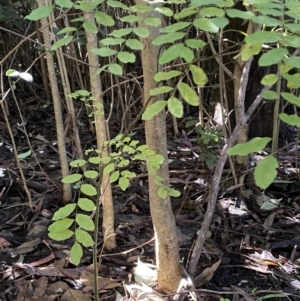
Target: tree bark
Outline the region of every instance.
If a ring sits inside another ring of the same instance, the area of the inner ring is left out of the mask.
[[[99,57],[91,51],[98,47],[97,42],[97,36],[86,30],[87,45],[87,49],[89,64],[89,75],[92,95],[93,97],[93,106],[96,111],[94,115],[96,134],[98,150],[103,150],[102,155],[104,157],[108,156],[108,151],[107,147],[104,147],[104,142],[107,141],[106,126],[104,112],[99,115],[99,110],[104,110],[103,103],[102,88],[100,76],[95,73],[99,67]],[[101,183],[100,184],[102,205],[103,209],[103,220],[102,224],[104,247],[108,250],[112,250],[116,245],[116,241],[114,229],[114,211],[112,193],[109,174],[103,174]],[[87,12],[83,14],[85,19],[91,22],[95,22],[94,16],[92,12]],[[85,2],[90,2],[89,0]]]
[[[165,293],[176,292],[181,278],[179,251],[177,233],[175,219],[173,214],[169,195],[164,199],[160,198],[158,194],[158,187],[154,181],[154,175],[148,172],[149,187],[150,209],[154,228],[156,247],[156,262],[158,269],[158,284],[159,290]],[[156,174],[163,179],[165,185],[169,185],[169,176],[167,146],[166,123],[165,111],[164,111],[150,120],[145,122],[146,134],[146,142],[149,148],[164,156],[164,162]],[[159,27],[150,27],[141,21],[139,25],[150,30],[150,35],[146,38],[140,40],[143,44],[144,48],[141,52],[143,73],[144,77],[144,84],[143,99],[145,105],[150,95],[150,90],[156,87],[154,76],[158,71],[158,65],[159,47],[152,45],[153,39],[159,35]],[[149,17],[157,17],[161,18],[161,15],[155,12],[147,12],[139,15],[144,18]],[[136,4],[141,5],[147,5],[144,0],[136,0]],[[158,98],[151,98],[149,105],[155,102]],[[153,5],[149,4],[153,8],[158,7]]]

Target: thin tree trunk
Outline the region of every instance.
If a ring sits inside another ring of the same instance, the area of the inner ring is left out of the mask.
[[[114,211],[112,193],[110,181],[110,175],[103,174],[101,184],[101,195],[103,210],[103,220],[102,227],[104,239],[104,246],[108,251],[116,247],[116,241],[114,229]],[[89,64],[89,75],[92,95],[93,97],[93,106],[95,110],[104,110],[103,104],[102,89],[100,78],[101,77],[95,73],[99,67],[99,57],[91,51],[98,47],[97,42],[97,37],[89,31],[86,31],[87,45],[87,49]],[[102,114],[95,112],[94,116],[98,150],[103,150],[102,155],[104,157],[108,155],[108,151],[107,147],[104,147],[104,142],[107,141],[106,127],[104,113]],[[95,22],[94,16],[92,12],[86,12],[84,15],[85,19],[91,22]],[[91,1],[87,0],[88,4]]]
[[[48,73],[52,95],[56,124],[56,128],[58,145],[62,177],[66,177],[69,173],[69,167],[67,157],[65,141],[64,129],[62,112],[61,103],[55,70],[53,56],[49,51],[46,51],[46,56],[48,71]],[[43,29],[43,37],[46,50],[51,48],[51,43],[49,31],[48,23],[46,18],[42,18],[41,22]],[[70,184],[63,184],[63,202],[67,203],[71,201],[72,197],[71,187]],[[44,1],[40,0],[38,2],[39,7],[44,6]]]
[[[158,288],[165,293],[176,292],[180,281],[181,276],[179,252],[178,242],[176,226],[169,196],[164,199],[158,196],[158,188],[160,187],[155,184],[154,175],[149,172],[148,181],[149,179],[149,194],[151,215],[154,227],[156,247],[156,262],[158,269]],[[164,156],[164,162],[156,174],[163,179],[165,185],[169,185],[169,174],[167,149],[166,120],[165,111],[164,111],[150,120],[145,122],[146,130],[146,142],[149,148]],[[154,80],[154,75],[159,71],[157,67],[157,62],[159,54],[159,47],[152,45],[153,39],[159,35],[159,27],[150,27],[141,21],[139,25],[150,30],[150,36],[140,41],[143,43],[144,48],[141,52],[143,73],[144,77],[144,87],[143,100],[145,104],[149,97],[151,89],[155,88],[156,84]],[[143,18],[150,17],[161,17],[158,13],[154,12],[140,14]],[[136,0],[136,4],[141,5],[147,5],[144,0]],[[153,103],[158,99],[152,98],[149,104]],[[150,5],[154,8],[156,6]]]

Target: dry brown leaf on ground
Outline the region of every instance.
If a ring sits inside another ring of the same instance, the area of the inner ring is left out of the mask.
[[[206,268],[202,273],[195,278],[194,283],[195,287],[198,287],[209,282],[212,278],[215,272],[219,266],[221,262],[221,259],[220,259],[210,267]]]
[[[92,299],[90,295],[86,294],[79,290],[68,289],[63,295],[62,294],[61,301],[92,301]]]
[[[108,289],[112,289],[120,286],[120,283],[117,282],[111,279],[98,276],[97,278],[98,282],[98,288],[99,290]],[[88,271],[83,271],[80,277],[80,281],[84,284],[83,285],[93,288],[94,288],[94,274]]]
[[[45,276],[43,276],[33,281],[33,286],[35,287],[34,291],[33,296],[39,297],[44,295],[48,284],[48,278]]]

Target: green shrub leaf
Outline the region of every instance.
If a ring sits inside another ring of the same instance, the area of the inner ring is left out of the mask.
[[[156,96],[154,95],[164,94],[169,92],[173,90],[173,87],[165,86],[160,86],[162,87],[155,88],[151,90],[150,91],[150,96]]]
[[[88,170],[84,172],[84,175],[86,178],[93,179],[97,178],[99,174],[99,172],[92,170]]]
[[[79,198],[78,201],[78,205],[82,210],[87,211],[89,212],[94,210],[96,206],[95,205],[93,201],[87,198]]]
[[[266,75],[265,75],[261,81],[261,85],[262,84],[266,86],[271,86],[275,84],[278,80],[278,76],[275,74],[268,74]]]
[[[58,241],[62,241],[68,239],[74,235],[74,232],[68,229],[65,230],[60,232],[49,232],[48,235],[51,239]]]
[[[80,188],[81,192],[89,196],[93,196],[97,195],[97,191],[95,187],[93,185],[89,184],[82,184]]]
[[[83,251],[81,245],[77,242],[75,242],[71,249],[70,254],[70,256],[71,260],[74,265],[79,265],[81,259],[83,255]]]
[[[154,75],[154,80],[158,82],[161,81],[169,80],[170,79],[178,76],[182,74],[182,72],[181,71],[173,70],[172,71],[164,72],[160,72],[156,73],[155,77]]]
[[[113,163],[108,163],[110,164],[106,165],[103,171],[103,174],[108,174],[112,172],[115,168],[115,163],[111,162]]]
[[[158,114],[164,109],[168,102],[160,100],[162,101],[157,101],[146,108],[145,112],[143,113],[142,118],[144,120],[149,120],[151,119]]]
[[[271,50],[266,53],[262,54],[262,56],[260,57],[258,62],[259,66],[270,66],[276,64],[278,64],[283,58],[285,56],[288,54],[288,50],[285,48],[277,48]]]
[[[200,86],[204,86],[208,81],[208,79],[205,73],[202,68],[199,67],[195,65],[190,65],[190,72],[191,70],[193,80],[196,85]]]
[[[172,43],[183,38],[186,34],[187,33],[179,32],[171,32],[173,33],[169,33],[161,35],[155,38],[154,39],[152,42],[153,45],[157,45],[158,46],[169,43]]]
[[[105,26],[111,26],[115,25],[115,22],[113,18],[107,14],[101,11],[97,10],[95,13],[95,18],[98,24],[101,24]]]
[[[244,143],[238,144],[232,147],[227,150],[228,155],[236,155],[245,156],[253,152],[256,152],[261,150],[266,147],[266,146],[271,140],[271,138],[267,137],[261,138],[263,137],[256,137],[258,138],[254,138],[248,142]]]
[[[76,208],[76,204],[68,204],[66,205],[55,212],[52,219],[55,221],[57,221],[65,218],[71,214],[75,209]]]
[[[199,104],[199,98],[197,94],[193,88],[192,88],[188,85],[182,82],[178,84],[178,89],[183,99],[189,104],[193,106],[198,106]]]
[[[70,184],[75,183],[81,180],[82,179],[82,175],[80,174],[73,174],[69,175],[63,178],[62,181],[62,182],[66,184]]]
[[[181,101],[178,98],[174,97],[170,97],[167,102],[168,102],[168,109],[172,115],[178,118],[182,118],[183,114],[183,105]]]
[[[281,95],[284,99],[288,101],[289,103],[294,104],[298,106],[300,106],[300,98],[291,93],[286,92],[282,92]]]
[[[94,245],[94,242],[90,234],[85,231],[81,229],[76,229],[75,234],[76,240],[84,246],[86,247],[90,247]]]
[[[51,50],[55,50],[59,48],[60,47],[67,45],[73,40],[73,36],[69,36],[65,37],[61,39],[60,39],[52,45]]]
[[[257,165],[254,171],[254,175],[256,186],[257,184],[260,188],[265,189],[272,183],[275,178],[277,174],[278,163],[275,157],[271,155],[265,158],[257,163]]]
[[[53,10],[54,6],[49,6],[45,5],[35,9],[28,15],[24,18],[33,21],[41,20],[42,19],[48,17]]]
[[[299,117],[296,115],[295,114],[289,115],[285,113],[281,113],[283,114],[279,114],[279,118],[284,122],[287,124],[294,126],[296,126],[300,127],[300,117]]]
[[[123,63],[134,63],[136,59],[136,57],[133,53],[125,52],[127,51],[122,51],[117,54],[118,59]]]
[[[124,177],[120,177],[118,183],[121,189],[124,191],[128,188],[130,183],[129,182],[128,178]]]
[[[193,25],[199,29],[204,31],[213,33],[217,33],[219,30],[218,26],[217,26],[209,19],[203,18],[199,18],[194,20]]]
[[[94,231],[95,226],[93,220],[88,217],[87,215],[81,214],[77,213],[79,214],[76,214],[76,223],[82,228],[88,231]]]
[[[118,179],[120,175],[120,174],[119,170],[117,170],[111,174],[110,179],[110,183],[112,183],[118,180]]]
[[[65,218],[64,219],[56,221],[48,227],[48,230],[51,232],[59,232],[63,231],[67,229],[73,224],[74,220],[75,219]]]

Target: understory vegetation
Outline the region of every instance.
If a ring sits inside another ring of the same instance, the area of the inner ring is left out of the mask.
[[[125,0],[61,0],[11,1],[10,5],[0,0],[1,63],[0,164],[0,197],[4,199],[2,231],[21,232],[19,241],[6,233],[0,231],[0,244],[7,263],[14,263],[13,254],[17,254],[25,275],[21,273],[11,278],[7,265],[4,269],[7,282],[17,281],[20,286],[3,295],[10,300],[30,297],[29,281],[33,281],[33,296],[40,298],[46,292],[45,300],[140,299],[164,299],[166,294],[174,300],[213,298],[230,301],[240,296],[246,300],[271,299],[297,300],[300,288],[299,273],[300,219],[298,154],[300,89],[300,3],[295,0],[169,0],[163,1]],[[278,276],[282,281],[253,281],[257,274]],[[252,270],[254,276],[232,271],[232,267]],[[42,268],[43,264],[53,271],[52,279]],[[44,256],[33,257],[38,248]],[[247,278],[247,287],[243,283],[239,276]],[[46,289],[41,293],[36,290],[40,285]],[[30,268],[40,267],[28,273],[28,261]],[[114,268],[106,262],[114,262]]]

